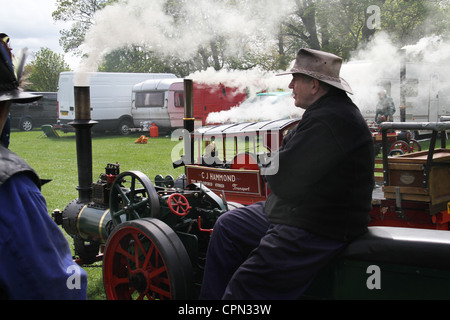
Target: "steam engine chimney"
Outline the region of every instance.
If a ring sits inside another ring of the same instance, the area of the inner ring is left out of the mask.
[[[89,203],[92,199],[92,183],[93,179],[92,168],[92,142],[91,127],[99,122],[91,121],[90,98],[90,87],[74,87],[75,107],[75,121],[68,123],[75,128],[76,134],[77,163],[78,165],[78,179],[79,185],[77,188],[79,195],[78,201],[82,203]]]
[[[173,162],[173,167],[177,168],[181,166],[194,163],[194,142],[191,135],[194,131],[195,127],[195,119],[193,113],[193,81],[189,79],[184,79],[184,116],[183,120],[184,128],[184,150],[185,154],[181,158],[180,160]]]
[[[195,119],[193,113],[193,81],[189,79],[184,79],[184,100],[185,112],[183,122],[184,120],[184,129],[190,133],[194,132],[195,123]],[[189,163],[192,164],[194,163],[194,142],[192,138],[187,141],[191,141],[190,145],[185,144],[185,148],[190,148],[190,152],[188,153],[190,156]]]
[[[185,106],[184,123],[184,127],[187,131],[192,132],[194,131],[194,125],[195,119],[193,115],[193,81],[189,79],[184,79],[184,96],[185,102],[184,100]]]

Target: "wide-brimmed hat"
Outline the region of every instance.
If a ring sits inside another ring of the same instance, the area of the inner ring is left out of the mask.
[[[307,75],[351,94],[354,94],[348,83],[344,79],[340,77],[340,73],[342,62],[342,58],[333,54],[317,50],[305,48],[301,48],[298,52],[294,66],[290,71],[277,74],[278,76],[283,75],[299,73]]]
[[[14,67],[12,61],[12,56],[9,49],[7,44],[0,38],[0,101],[10,101],[20,103],[27,103],[35,101],[41,98],[43,96],[24,92],[20,89],[19,85],[20,79],[18,81]],[[23,64],[17,67],[23,69]],[[18,74],[22,74],[22,70],[19,70]]]

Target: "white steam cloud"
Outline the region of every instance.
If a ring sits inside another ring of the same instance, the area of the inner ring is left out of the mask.
[[[226,1],[199,0],[193,1],[181,1],[183,18],[177,19],[166,13],[165,0],[128,0],[109,5],[95,15],[95,24],[86,35],[82,50],[87,55],[87,59],[83,60],[78,71],[79,77],[77,81],[83,86],[83,73],[95,71],[105,54],[128,45],[142,45],[162,55],[174,55],[182,59],[187,60],[193,56],[201,46],[209,46],[210,42],[221,36],[227,39],[229,54],[238,55],[250,44],[256,44],[259,50],[266,50],[275,38],[280,20],[293,10],[293,0],[282,0],[278,1],[264,0],[255,1],[251,0],[236,1],[233,5],[228,5]]]
[[[232,108],[230,110],[210,113],[207,119],[207,123],[229,123],[270,120],[286,118],[293,118],[301,116],[302,110],[294,106],[292,95],[282,95],[278,94],[271,96],[256,97],[256,94],[263,91],[267,93],[272,92],[279,93],[285,91],[289,91],[288,86],[292,78],[291,76],[276,76],[276,72],[269,72],[258,69],[247,70],[243,71],[237,70],[230,71],[226,70],[217,71],[212,68],[194,73],[188,76],[195,82],[211,84],[220,83],[232,87],[236,87],[247,91],[249,99],[240,105]]]
[[[377,94],[381,90],[380,85],[380,80],[385,79],[399,79],[400,75],[400,68],[401,56],[398,49],[392,42],[386,33],[380,31],[374,38],[364,49],[354,52],[349,62],[345,63],[342,67],[341,72],[341,77],[345,79],[353,89],[354,94],[351,98],[360,109],[364,116],[374,115],[378,98]]]
[[[233,5],[229,5],[227,0],[199,0],[195,1],[181,0],[183,17],[175,17],[166,13],[165,0],[124,0],[108,6],[95,15],[95,24],[86,35],[85,42],[81,48],[88,58],[83,59],[77,72],[76,85],[87,85],[87,72],[96,71],[106,53],[131,45],[141,45],[161,55],[177,56],[181,59],[188,60],[193,57],[202,46],[209,47],[210,42],[222,37],[227,40],[227,54],[239,58],[251,46],[252,52],[266,52],[274,45],[279,29],[279,22],[296,8],[294,0],[258,0],[247,0],[233,1]],[[398,49],[384,32],[378,32],[371,43],[364,48],[355,52],[350,60],[342,66],[341,76],[349,82],[355,94],[351,97],[367,119],[374,115],[377,102],[377,94],[383,81],[395,79],[390,89],[392,94],[400,91],[398,83],[402,59],[413,61],[437,64],[443,61],[449,61],[450,47],[441,37],[431,37],[423,39],[414,45]],[[286,76],[275,77],[275,72],[267,72],[257,69],[245,71],[211,70],[193,73],[188,78],[198,82],[223,84],[246,89],[252,99],[259,91],[291,91],[287,88],[292,77]],[[302,111],[294,107],[292,97],[283,99],[277,97],[274,105],[269,99],[251,104],[251,100],[229,111],[210,115],[209,122],[234,122],[275,119],[301,116]],[[393,96],[397,109],[401,101]]]
[[[423,38],[415,44],[400,48],[395,45],[387,34],[383,32],[378,32],[371,42],[361,49],[355,51],[350,60],[344,63],[341,70],[341,76],[350,84],[355,94],[350,96],[360,109],[364,117],[369,120],[374,120],[379,91],[387,89],[388,93],[393,98],[397,111],[394,116],[396,121],[400,121],[400,74],[403,63],[407,62],[406,80],[421,78],[412,91],[417,91],[416,95],[406,97],[407,115],[407,121],[420,119],[422,121],[438,121],[428,115],[432,85],[430,79],[432,74],[440,74],[439,91],[440,105],[432,108],[439,108],[438,115],[450,114],[450,80],[448,76],[450,72],[450,45],[441,36],[434,36]],[[208,119],[210,123],[264,120],[301,116],[302,110],[294,107],[292,99],[278,99],[276,104],[271,103],[269,99],[265,102],[254,99],[228,111],[210,114]],[[245,73],[239,72],[227,72],[225,76],[219,73],[216,74],[224,79],[229,79],[232,86],[234,77],[236,80],[235,84],[246,83],[244,82],[255,84],[252,94],[260,90],[275,91],[282,90],[289,91],[288,86],[291,76],[276,77],[271,73],[259,74],[253,70]],[[213,75],[209,73],[198,73],[206,78],[213,79]],[[423,111],[426,107],[427,111]]]
[[[441,36],[434,36],[423,38],[415,44],[399,48],[394,44],[386,33],[380,31],[366,47],[355,52],[349,62],[344,64],[341,71],[341,75],[350,85],[354,92],[352,98],[366,119],[374,119],[379,91],[387,88],[394,101],[397,112],[393,117],[399,122],[400,92],[400,76],[402,64],[407,63],[406,79],[420,79],[414,90],[418,92],[413,96],[406,97],[407,117],[409,112],[411,119],[406,120],[414,120],[415,116],[422,112],[424,121],[428,121],[428,113],[425,117],[424,111],[419,111],[420,106],[428,108],[430,87],[430,78],[432,73],[441,75],[440,82],[441,114],[446,113],[445,108],[449,109],[450,103],[447,98],[450,93],[449,81],[445,79],[449,73],[450,44],[446,43]],[[434,118],[429,121],[436,121]],[[448,106],[443,105],[446,102]]]
[[[266,95],[250,98],[239,106],[234,107],[229,110],[211,113],[208,115],[207,122],[211,124],[222,123],[256,122],[258,121],[282,119],[295,118],[301,117],[304,111],[304,110],[294,106],[292,95],[289,93],[279,95]]]

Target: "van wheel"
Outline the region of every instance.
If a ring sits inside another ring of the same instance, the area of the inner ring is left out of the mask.
[[[121,120],[118,127],[118,132],[122,135],[127,135],[130,133],[130,129],[132,126],[132,124],[130,120],[124,119],[125,120]]]
[[[22,118],[19,125],[19,129],[23,131],[31,131],[33,128],[33,124],[31,119],[29,118]]]

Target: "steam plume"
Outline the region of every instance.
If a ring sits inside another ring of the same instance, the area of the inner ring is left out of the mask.
[[[95,71],[105,54],[112,51],[132,44],[141,45],[162,55],[175,55],[180,58],[187,60],[193,56],[201,46],[207,45],[219,37],[223,37],[227,39],[229,54],[238,55],[242,53],[242,49],[252,44],[258,46],[259,50],[266,50],[275,38],[274,32],[278,30],[278,23],[287,13],[292,12],[293,0],[282,0],[278,1],[264,0],[257,1],[249,0],[234,1],[235,5],[230,5],[224,0],[210,1],[212,0],[180,1],[182,7],[180,16],[176,17],[172,14],[168,14],[165,6],[166,0],[128,0],[109,5],[95,15],[95,24],[86,35],[85,41],[82,48],[87,57],[82,63],[80,70],[77,70],[80,75],[90,71]],[[79,77],[77,81],[83,81],[83,77]]]
[[[365,48],[354,52],[350,61],[343,66],[341,76],[348,81],[355,94],[351,97],[367,119],[374,119],[378,98],[377,94],[382,88],[384,82],[392,85],[388,93],[393,97],[397,111],[400,106],[400,74],[402,62],[406,62],[412,65],[421,66],[420,76],[422,80],[429,81],[431,73],[445,74],[444,70],[449,69],[450,45],[440,36],[434,36],[422,38],[415,44],[399,48],[395,46],[387,34],[380,31]],[[411,113],[415,113],[414,108],[421,104],[428,104],[427,100],[418,101],[419,97],[409,97],[406,102]],[[449,83],[441,79],[440,85],[441,99],[444,92],[450,90]],[[422,83],[418,90],[422,91],[422,98],[428,95],[424,92],[430,88]],[[406,78],[419,76],[413,75],[408,66]],[[399,122],[399,111],[393,117]]]

